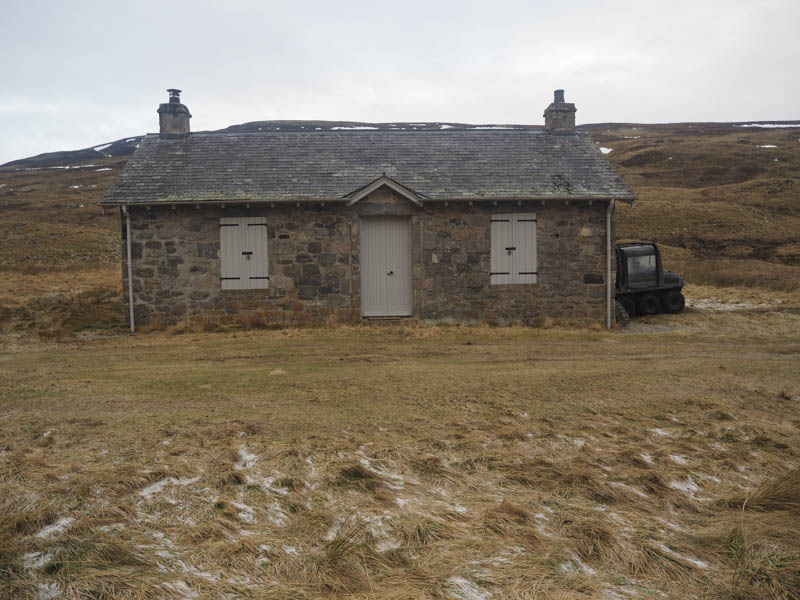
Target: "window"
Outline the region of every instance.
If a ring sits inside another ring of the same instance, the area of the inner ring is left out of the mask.
[[[645,247],[645,250],[650,252],[649,254],[633,255],[627,257],[628,276],[628,286],[632,288],[642,288],[653,287],[658,285],[657,279],[656,258],[651,249]]]
[[[509,213],[491,215],[491,235],[490,284],[528,284],[537,282],[536,231],[537,221],[535,213]]]
[[[267,223],[265,217],[234,217],[220,219],[220,268],[221,286],[222,290],[239,289],[265,289],[269,287],[267,241]]]

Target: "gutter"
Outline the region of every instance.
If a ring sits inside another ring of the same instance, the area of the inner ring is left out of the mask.
[[[160,206],[174,208],[178,206],[193,206],[197,208],[202,205],[286,205],[304,206],[318,204],[326,204],[347,203],[351,202],[351,197],[343,197],[331,198],[322,198],[296,200],[288,199],[264,200],[258,199],[223,199],[171,200],[167,199],[148,202],[121,203],[117,202],[100,202],[100,207],[111,207],[124,205],[135,206],[156,207]],[[543,202],[602,201],[617,200],[633,205],[636,197],[619,197],[611,198],[607,195],[582,195],[566,196],[544,195],[531,195],[523,197],[512,197],[506,196],[488,197],[484,196],[478,197],[432,198],[417,194],[421,203],[440,204],[448,202],[457,203],[484,203],[489,202],[500,203]]]
[[[131,229],[130,218],[130,214],[127,206],[122,206],[122,212],[125,216],[126,232],[126,253],[128,288],[129,320],[131,333],[135,333],[134,308],[134,303],[132,257]]]
[[[614,206],[614,198],[609,201],[606,213],[606,240],[607,244],[606,279],[607,284],[606,295],[607,304],[606,317],[606,323],[607,329],[611,329],[612,325],[612,285],[611,281],[612,263],[612,258],[611,254],[612,250],[611,237],[611,217]]]

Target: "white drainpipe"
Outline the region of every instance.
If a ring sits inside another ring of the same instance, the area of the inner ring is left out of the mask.
[[[126,226],[126,255],[128,282],[128,295],[129,311],[130,329],[131,333],[135,333],[134,310],[134,303],[133,280],[131,231],[130,215],[126,206],[122,206],[122,211],[125,216]]]
[[[612,323],[612,284],[611,280],[612,266],[611,218],[612,211],[614,206],[614,201],[613,199],[609,201],[606,214],[606,227],[607,249],[606,282],[607,280],[607,311],[606,320],[608,329],[611,329]]]

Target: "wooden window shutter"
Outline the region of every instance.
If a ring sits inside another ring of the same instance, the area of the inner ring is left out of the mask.
[[[269,266],[267,242],[268,234],[266,219],[262,217],[251,217],[246,219],[245,230],[245,251],[253,253],[244,257],[246,281],[247,289],[267,289],[269,285]]]
[[[247,289],[267,289],[269,280],[267,245],[267,225],[265,217],[226,217],[220,219],[220,270],[221,286],[222,290]]]
[[[514,274],[514,283],[537,283],[537,261],[536,244],[537,222],[535,213],[516,213],[514,217],[513,239],[515,247],[513,264]]]
[[[490,255],[490,284],[506,284],[513,283],[513,214],[492,214],[491,219],[491,229],[490,234],[491,238]]]
[[[528,284],[537,282],[537,268],[536,237],[537,219],[535,213],[509,213],[491,215],[490,284]]]
[[[222,289],[243,289],[243,264],[241,259],[242,245],[242,227],[239,218],[220,218],[220,276]]]

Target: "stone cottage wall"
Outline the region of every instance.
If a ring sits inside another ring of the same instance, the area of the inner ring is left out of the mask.
[[[456,205],[434,209],[430,215],[426,215],[422,238],[424,274],[415,297],[420,316],[425,319],[453,319],[457,321],[480,321],[495,324],[521,323],[537,324],[547,317],[575,324],[605,323],[605,266],[605,203],[576,203],[550,202],[543,206],[538,202],[527,205],[479,203],[471,207]],[[528,285],[490,285],[490,213],[533,212],[537,214],[537,283]]]
[[[157,318],[164,322],[174,322],[191,315],[206,314],[229,320],[242,313],[255,312],[276,325],[355,321],[360,320],[359,215],[406,215],[411,219],[414,316],[426,320],[439,321],[537,324],[547,317],[577,324],[605,323],[605,202],[552,201],[524,203],[463,202],[418,206],[384,188],[350,207],[340,203],[327,205],[229,206],[225,208],[211,206],[139,207],[130,208],[133,264],[134,310],[137,325]],[[270,288],[265,290],[224,290],[220,289],[219,244],[219,217],[263,216],[267,217]],[[529,285],[489,285],[490,241],[490,214],[508,212],[535,212],[537,216],[538,283]],[[127,298],[127,271],[123,267],[124,289]]]
[[[207,207],[201,205],[198,210],[194,206],[140,208],[130,209],[133,265],[134,317],[139,324],[158,318],[164,322],[173,322],[193,314],[208,314],[224,319],[240,313],[257,311],[276,324],[319,322],[333,316],[342,319],[352,319],[350,293],[351,221],[344,215],[322,207],[292,208],[283,206],[273,209],[262,207]],[[265,290],[222,290],[220,286],[219,241],[219,218],[233,216],[266,216],[268,220],[268,251],[270,267],[270,287]]]

